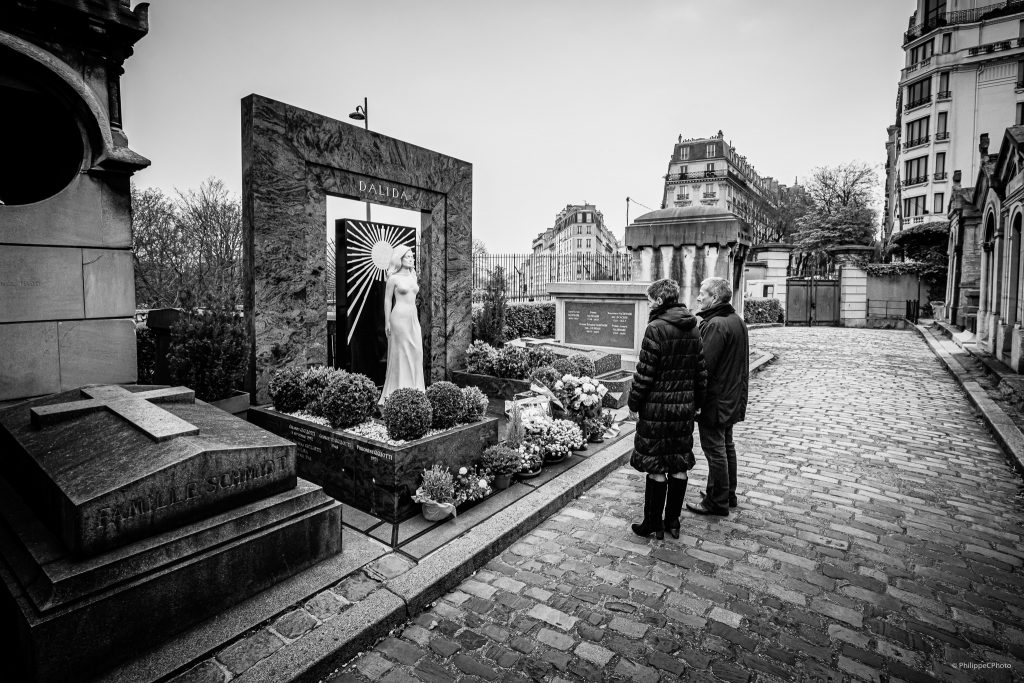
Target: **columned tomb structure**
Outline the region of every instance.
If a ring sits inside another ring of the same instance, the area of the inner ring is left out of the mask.
[[[148,31],[147,4],[139,3],[133,11],[126,0],[92,0],[87,3],[59,0],[7,3],[0,15],[0,97],[5,113],[4,162],[0,171],[0,349],[0,402],[65,390],[94,382],[130,382],[136,379],[134,276],[131,251],[130,176],[150,163],[129,148],[121,123],[120,74],[135,45]]]

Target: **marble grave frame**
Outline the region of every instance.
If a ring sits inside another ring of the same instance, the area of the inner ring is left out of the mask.
[[[278,368],[288,365],[326,364],[328,298],[326,262],[326,196],[331,195],[421,212],[418,262],[425,373],[428,383],[446,378],[449,369],[458,368],[471,339],[472,167],[470,163],[252,93],[242,100],[242,195],[244,302],[249,348],[246,387],[256,405],[268,402],[267,383]]]

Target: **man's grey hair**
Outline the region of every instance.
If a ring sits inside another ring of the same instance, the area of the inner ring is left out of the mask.
[[[732,287],[728,280],[718,277],[711,277],[702,281],[701,286],[707,293],[714,297],[718,303],[727,303],[731,301],[733,293]]]

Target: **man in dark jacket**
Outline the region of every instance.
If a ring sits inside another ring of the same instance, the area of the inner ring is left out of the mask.
[[[736,453],[733,437],[733,425],[744,419],[748,394],[749,360],[749,347],[747,326],[731,306],[732,290],[731,284],[723,278],[709,278],[703,281],[697,300],[698,308],[697,314],[701,319],[700,330],[708,379],[705,399],[697,419],[702,449],[708,462],[709,470],[707,488],[701,503],[695,505],[687,503],[687,508],[696,514],[728,516],[730,507],[736,507],[737,466]]]
[[[706,378],[696,317],[678,300],[680,286],[672,279],[662,279],[651,284],[647,290],[650,306],[649,323],[645,332],[628,401],[631,418],[638,419],[633,452],[629,463],[636,469],[647,474],[643,523],[631,525],[636,535],[647,536],[653,532],[662,540],[666,528],[675,538],[679,537],[680,517],[687,481],[687,471],[694,466],[693,435],[695,413],[703,398]]]

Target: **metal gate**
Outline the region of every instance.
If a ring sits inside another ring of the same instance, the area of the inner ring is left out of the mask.
[[[786,325],[838,326],[840,322],[840,283],[839,279],[801,278],[787,279],[786,314]]]

